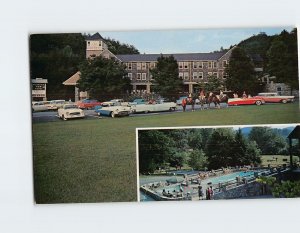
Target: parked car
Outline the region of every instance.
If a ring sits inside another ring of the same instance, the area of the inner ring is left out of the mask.
[[[75,104],[64,104],[63,106],[58,109],[58,117],[64,120],[66,120],[76,118],[84,118],[85,116],[84,111],[81,109]]]
[[[152,112],[169,111],[175,111],[177,107],[175,102],[164,102],[164,103],[160,103],[144,104],[140,104],[132,105],[131,108],[133,113],[147,113]]]
[[[182,103],[182,100],[188,98],[188,96],[180,96],[178,100],[176,100],[176,104],[179,105],[183,104]]]
[[[131,108],[127,106],[116,105],[113,103],[111,104],[103,104],[103,106],[96,106],[95,108],[95,112],[100,116],[109,116],[115,118],[113,117],[120,116],[128,116],[131,112]]]
[[[261,105],[265,103],[265,101],[264,100],[260,98],[251,97],[249,98],[229,98],[228,101],[228,106],[247,105]]]
[[[136,105],[141,104],[145,104],[148,102],[144,99],[135,99],[131,102],[129,102],[129,105]]]
[[[83,100],[78,102],[77,105],[80,109],[93,109],[97,106],[100,106],[102,103],[97,100],[93,99],[85,99]]]
[[[43,101],[38,101],[36,102],[32,102],[32,112],[34,112],[47,111],[48,109],[46,105],[45,105]]]
[[[47,106],[48,110],[56,110],[61,107],[65,104],[66,104],[66,101],[64,100],[50,100],[52,101],[48,101],[45,105]]]
[[[275,92],[272,92],[268,93],[258,93],[258,95],[254,97],[263,99],[266,103],[282,103],[293,102],[295,97],[293,96],[282,96]]]
[[[113,100],[102,102],[101,106],[102,105],[103,106],[107,105],[122,106],[128,106],[129,104],[130,103],[126,102],[122,99],[111,99]]]

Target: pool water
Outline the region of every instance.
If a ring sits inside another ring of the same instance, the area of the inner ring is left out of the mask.
[[[207,182],[212,182],[212,184],[216,184],[226,182],[230,180],[235,180],[237,176],[242,177],[240,178],[247,177],[245,178],[250,178],[254,177],[254,172],[252,171],[243,171],[241,172],[237,172],[229,174],[214,178],[208,179]]]

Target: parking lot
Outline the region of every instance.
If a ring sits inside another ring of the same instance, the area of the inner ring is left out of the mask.
[[[32,119],[33,123],[38,122],[49,122],[58,121],[62,120],[57,117],[57,111],[47,111],[43,112],[33,112],[32,115]],[[177,106],[177,110],[169,112],[170,111],[160,112],[131,114],[130,115],[129,117],[150,116],[153,115],[174,114],[179,113],[183,111],[181,106]],[[95,118],[99,119],[101,119],[104,117],[99,117],[95,111],[93,110],[84,110],[85,116],[84,120],[95,119]],[[212,109],[208,109],[208,105],[204,105],[205,110],[217,110],[212,103],[211,108]],[[195,105],[195,111],[203,111],[200,109],[200,105]],[[192,111],[191,105],[187,105],[186,110],[188,112]],[[226,108],[227,106],[228,105],[222,103],[220,108]]]

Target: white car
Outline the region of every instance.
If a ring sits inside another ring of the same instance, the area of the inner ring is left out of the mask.
[[[32,102],[32,110],[33,112],[46,111],[48,110],[47,106],[45,105],[43,101],[39,101],[37,102]]]
[[[81,108],[80,110],[76,104],[65,104],[60,108],[58,110],[58,117],[64,120],[66,120],[76,118],[84,118],[85,116],[84,112]]]
[[[64,100],[53,100],[46,104],[47,108],[48,106],[48,110],[56,110],[61,107],[65,104],[66,104],[66,101]]]
[[[163,102],[165,103],[160,103],[144,104],[140,104],[132,105],[131,108],[133,113],[147,113],[152,112],[169,111],[175,111],[177,107],[176,103],[172,102]]]
[[[104,102],[102,105],[103,106],[96,106],[95,108],[95,112],[100,116],[109,116],[115,118],[113,117],[120,116],[128,116],[132,112],[130,107],[127,106],[115,105],[115,103]]]

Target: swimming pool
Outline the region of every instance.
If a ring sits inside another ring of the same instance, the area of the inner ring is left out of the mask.
[[[240,171],[242,172],[237,172],[213,178],[210,178],[204,181],[207,182],[211,182],[213,184],[223,183],[231,180],[235,180],[238,176],[242,178],[244,177],[247,178],[253,178],[255,172],[253,171]]]

